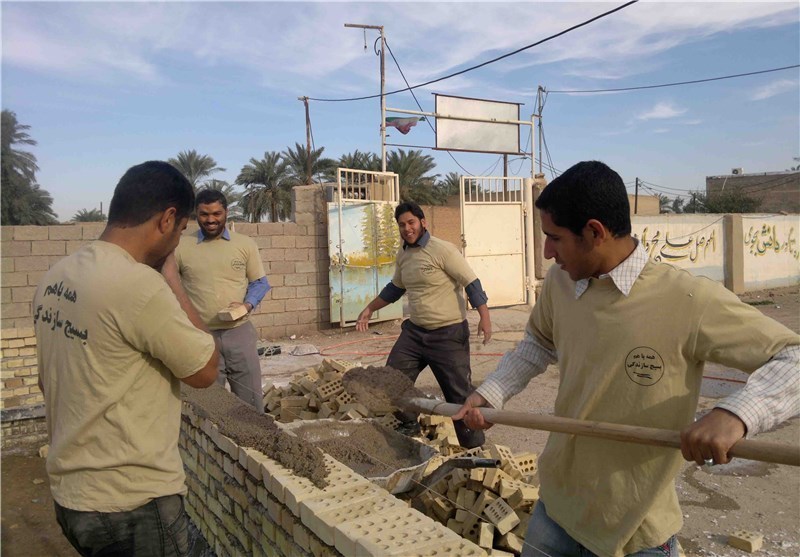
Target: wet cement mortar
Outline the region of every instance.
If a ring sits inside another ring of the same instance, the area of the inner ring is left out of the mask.
[[[182,388],[183,399],[190,404],[197,415],[209,419],[216,424],[222,434],[228,437],[241,447],[252,448],[285,466],[300,476],[308,478],[318,487],[323,488],[328,485],[327,478],[328,471],[325,466],[322,451],[283,431],[277,426],[272,418],[258,412],[252,407],[241,402],[237,397],[218,385],[204,389]]]
[[[222,434],[232,439],[239,446],[252,448],[279,462],[299,475],[308,478],[319,487],[325,487],[327,474],[321,450],[363,476],[370,478],[385,477],[398,470],[419,464],[421,460],[419,446],[415,441],[381,425],[367,422],[337,424],[328,422],[323,426],[312,424],[292,429],[292,435],[278,428],[271,416],[260,414],[220,386],[215,385],[207,389],[183,388],[183,397],[193,408],[196,414],[215,423]],[[424,396],[402,372],[390,367],[371,367],[350,369],[342,378],[346,391],[373,413],[384,414],[399,411],[406,399]]]
[[[391,367],[385,366],[368,366],[370,367],[353,368],[346,373],[342,380],[346,390],[371,411],[375,413],[385,413],[405,408],[407,399],[427,396],[423,392],[414,387],[414,383],[403,373]]]

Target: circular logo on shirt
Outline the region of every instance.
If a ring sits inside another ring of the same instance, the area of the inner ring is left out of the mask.
[[[632,381],[640,385],[647,386],[653,385],[661,379],[664,373],[664,367],[663,360],[659,354],[653,349],[648,347],[638,347],[629,352],[625,361],[625,369],[628,376]]]
[[[234,259],[232,260],[231,261],[231,266],[233,270],[238,271],[244,271],[246,268],[246,263],[240,259]]]

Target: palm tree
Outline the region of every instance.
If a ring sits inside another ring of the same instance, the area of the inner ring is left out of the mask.
[[[216,161],[210,155],[199,155],[195,149],[187,151],[181,151],[176,158],[171,158],[167,161],[181,172],[189,181],[196,191],[200,185],[200,181],[214,173],[225,171],[225,169],[218,166]]]
[[[338,167],[360,170],[377,171],[381,170],[381,161],[377,154],[370,152],[361,152],[357,150],[351,153],[347,153],[341,156],[338,161]]]
[[[666,195],[659,193],[657,196],[659,203],[659,213],[663,214],[668,212],[671,208],[672,202]]]
[[[444,179],[436,183],[437,196],[440,198],[442,203],[446,202],[447,198],[451,196],[460,194],[460,174],[456,172],[448,172]]]
[[[412,150],[407,152],[402,149],[388,153],[387,170],[397,173],[399,178],[401,199],[408,201],[414,201],[421,204],[437,203],[437,197],[432,189],[438,175],[428,175],[436,166],[433,157],[429,155],[423,155],[421,150]]]
[[[309,185],[314,183],[314,176],[321,175],[327,179],[331,176],[336,166],[336,160],[321,157],[325,147],[311,150],[310,157],[307,149],[298,143],[295,143],[295,148],[288,147],[282,154],[284,160],[287,166],[288,178],[288,182],[291,186],[300,185]]]
[[[31,138],[27,131],[31,126],[19,124],[15,112],[3,109],[0,124],[1,132],[0,149],[0,187],[2,191],[0,202],[0,222],[5,225],[47,225],[56,223],[56,216],[52,209],[52,196],[37,184],[35,174],[38,170],[36,158],[32,153],[16,149],[14,145],[36,145],[36,141]]]
[[[89,210],[85,209],[80,209],[75,215],[71,221],[78,222],[103,222],[107,220],[105,215],[98,209],[93,209]]]
[[[250,158],[250,164],[243,166],[236,180],[236,184],[244,186],[246,190],[240,201],[243,216],[252,222],[259,222],[264,215],[269,214],[271,222],[278,222],[281,218],[285,218],[291,213],[291,188],[287,182],[288,171],[286,162],[282,160],[280,153],[273,151],[264,153],[264,157],[260,160]]]

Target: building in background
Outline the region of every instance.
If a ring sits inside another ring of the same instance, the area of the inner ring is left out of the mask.
[[[706,176],[706,194],[709,196],[717,192],[721,192],[731,188],[738,188],[750,197],[762,201],[757,212],[766,213],[800,213],[800,170],[777,172],[747,173],[741,168],[734,168],[729,175]]]

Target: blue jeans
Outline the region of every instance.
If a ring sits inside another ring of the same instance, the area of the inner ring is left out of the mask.
[[[596,557],[594,554],[576,541],[554,521],[548,517],[544,504],[539,500],[529,521],[521,557]],[[643,549],[626,557],[678,557],[679,553],[677,539],[674,535],[663,544],[655,548]]]
[[[189,519],[184,509],[182,495],[173,495],[157,498],[142,506],[127,512],[89,512],[67,509],[55,503],[56,517],[66,538],[82,556],[108,557],[113,556],[177,556],[182,557],[190,555],[190,548],[188,527]]]

